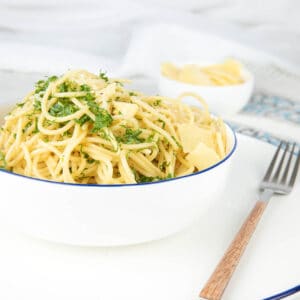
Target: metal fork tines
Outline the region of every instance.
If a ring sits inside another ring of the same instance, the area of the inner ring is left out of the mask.
[[[292,146],[286,142],[281,142],[276,151],[274,155],[266,173],[260,185],[260,190],[262,193],[267,192],[277,194],[286,194],[290,193],[295,183],[296,178],[299,167],[300,161],[300,153],[299,148],[296,152],[296,142]]]

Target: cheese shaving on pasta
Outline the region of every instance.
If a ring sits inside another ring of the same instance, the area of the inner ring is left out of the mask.
[[[219,86],[234,85],[243,83],[244,81],[242,74],[242,65],[238,61],[231,59],[227,59],[222,63],[206,66],[201,66],[194,64],[187,64],[180,68],[170,63],[161,63],[161,71],[163,75],[171,79],[186,83],[197,85],[210,86]]]
[[[184,94],[178,99],[171,99],[160,96],[147,96],[135,91],[124,89],[124,80],[110,79],[103,73],[96,75],[82,70],[68,71],[61,77],[53,76],[37,82],[34,90],[27,95],[6,117],[0,132],[0,167],[13,172],[27,176],[60,182],[88,184],[116,184],[149,182],[187,175],[215,164],[225,156],[228,149],[225,126],[221,119],[211,117],[206,104],[198,95]],[[202,103],[202,109],[184,104],[181,99],[186,96],[194,96]]]

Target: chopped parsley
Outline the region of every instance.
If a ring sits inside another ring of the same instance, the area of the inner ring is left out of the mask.
[[[160,176],[153,177],[149,177],[145,176],[134,170],[135,180],[136,178],[137,183],[143,183],[159,181],[164,180],[170,179],[174,177],[170,172],[166,177],[158,177]]]
[[[92,130],[93,134],[101,130],[102,128],[109,127],[113,121],[112,117],[108,111],[102,108],[96,103],[94,95],[92,95],[89,91],[90,88],[86,85],[82,85],[81,88],[88,92],[85,96],[81,97],[81,100],[87,103],[89,110],[96,116]],[[80,119],[77,120],[78,123],[82,125],[86,122],[91,121],[92,121],[87,115],[83,115]]]
[[[174,175],[170,173],[168,173],[167,177],[164,179],[169,179],[174,178]]]
[[[161,171],[165,171],[166,169],[170,164],[170,162],[164,161],[159,167]]]
[[[81,143],[80,148],[80,152],[86,160],[88,164],[92,164],[92,163],[96,162],[96,160],[90,157],[89,154],[83,151],[83,147]]]
[[[153,142],[154,136],[155,136],[155,132],[154,132],[146,138],[145,142],[149,143]]]
[[[51,115],[55,117],[62,117],[70,115],[74,113],[79,110],[78,109],[77,106],[70,100],[67,98],[61,98],[50,108],[49,113]]]
[[[7,163],[6,162],[4,153],[0,151],[0,168],[2,169],[6,169]]]
[[[80,124],[80,126],[81,126],[87,122],[92,120],[90,118],[88,115],[84,114],[84,115],[80,117],[81,118],[75,120],[76,123]]]
[[[121,143],[128,144],[136,144],[145,142],[145,139],[140,137],[141,132],[142,134],[142,129],[134,130],[130,128],[126,128],[125,133],[123,136],[117,137],[117,141]]]
[[[58,79],[58,77],[56,76],[51,76],[46,80],[38,80],[40,81],[36,82],[35,87],[35,93],[37,94],[41,92],[44,92],[48,87],[50,83]]]
[[[101,129],[99,132],[100,137],[106,140],[110,140],[111,139],[105,130]]]
[[[100,70],[99,77],[105,81],[106,82],[110,81],[109,80],[106,74],[107,73]]]
[[[159,99],[155,100],[152,104],[154,106],[160,106],[162,101],[161,99]]]
[[[115,83],[123,87],[124,85],[122,82],[118,81],[114,81]]]
[[[25,133],[32,124],[32,121],[29,121],[24,127],[22,130],[23,133]]]
[[[38,125],[38,119],[36,116],[35,121],[35,127],[32,133],[35,134],[39,132]]]
[[[182,148],[182,145],[178,142],[174,136],[172,136],[172,138],[176,144],[179,148]]]
[[[84,84],[80,86],[80,90],[83,91],[90,92],[91,89],[88,85]]]
[[[162,123],[162,129],[165,129],[165,125],[166,125],[165,121],[161,120],[163,119],[158,119],[157,121]]]
[[[68,92],[74,92],[78,91],[78,84],[75,82],[66,81],[62,83],[57,87],[59,92],[63,93]]]
[[[64,82],[57,87],[59,92],[61,93],[65,93],[68,92],[69,86],[67,83],[68,82]]]
[[[34,109],[34,112],[40,112],[41,110],[41,101],[36,99],[35,100],[33,105]]]
[[[102,108],[98,107],[98,109],[95,120],[94,125],[92,129],[93,134],[94,133],[99,131],[103,128],[110,126],[113,120],[111,114],[110,116],[109,112]]]
[[[17,107],[21,107],[22,108],[25,104],[25,102],[21,103],[17,103]]]
[[[68,84],[65,82],[64,82],[58,86],[58,88],[59,92],[63,93],[64,92],[68,92],[68,88],[69,88]]]
[[[148,177],[141,174],[139,174],[137,179],[136,179],[138,183],[152,182],[161,180],[161,178],[159,177]]]
[[[64,137],[68,137],[72,136],[72,132],[69,130],[68,130],[64,132],[63,135]]]

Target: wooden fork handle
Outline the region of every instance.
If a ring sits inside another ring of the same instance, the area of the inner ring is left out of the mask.
[[[235,270],[242,255],[250,239],[253,234],[258,223],[267,205],[268,201],[262,201],[258,200],[237,234],[219,263],[213,273],[200,293],[200,297],[209,300],[220,300],[226,287],[228,284],[234,271]]]

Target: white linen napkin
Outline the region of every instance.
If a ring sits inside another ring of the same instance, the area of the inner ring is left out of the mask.
[[[69,69],[87,69],[93,72],[98,72],[100,67],[106,70],[113,70],[116,66],[114,62],[108,58],[105,58],[97,55],[87,54],[74,50],[38,45],[15,42],[5,42],[1,44],[0,51],[0,69],[10,70],[24,72],[39,72],[48,75],[52,73],[62,73]]]

